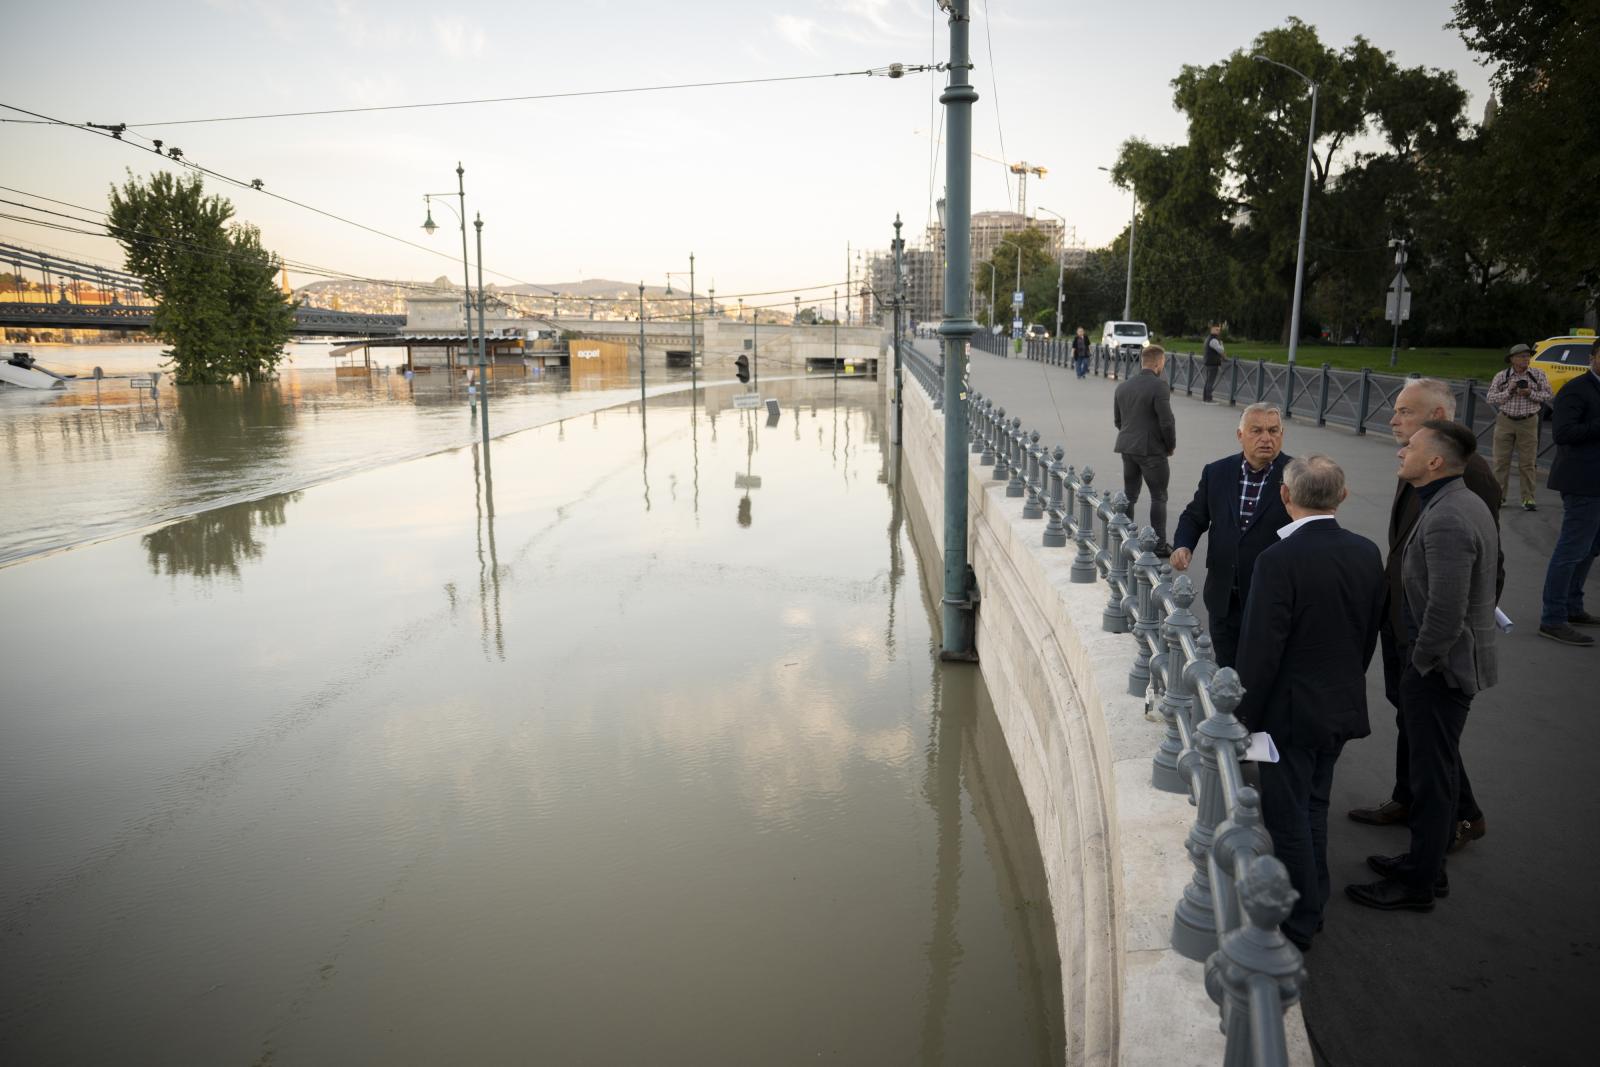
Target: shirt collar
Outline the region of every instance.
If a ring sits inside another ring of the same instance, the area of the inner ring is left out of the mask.
[[[1278,530],[1277,534],[1280,539],[1285,539],[1303,527],[1313,522],[1326,519],[1330,520],[1336,517],[1332,515],[1319,515],[1307,516],[1289,523]]]
[[[1462,475],[1451,475],[1415,488],[1420,501],[1425,506],[1428,501],[1451,482],[1460,479]]]
[[[1241,451],[1241,469],[1244,477],[1258,480],[1267,476],[1271,471],[1276,462],[1276,458],[1259,469],[1252,468],[1245,454]]]

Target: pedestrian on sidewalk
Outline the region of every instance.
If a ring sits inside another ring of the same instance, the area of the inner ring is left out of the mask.
[[[1280,755],[1277,763],[1258,763],[1264,825],[1299,897],[1282,927],[1285,936],[1305,952],[1321,924],[1330,886],[1327,858],[1327,819],[1334,768],[1345,742],[1370,734],[1364,677],[1376,647],[1386,591],[1381,552],[1371,540],[1341,528],[1333,516],[1348,494],[1342,469],[1325,455],[1290,461],[1276,493],[1291,521],[1276,532],[1274,541],[1258,557],[1240,638],[1237,670],[1246,693],[1236,714],[1250,730],[1269,733]]]
[[[1225,349],[1220,336],[1222,327],[1220,323],[1213,322],[1206,340],[1203,359],[1204,371],[1203,402],[1212,404],[1215,383],[1225,360]]]
[[[1276,543],[1278,531],[1292,521],[1279,496],[1284,469],[1292,457],[1282,452],[1284,428],[1279,407],[1258,402],[1243,409],[1236,434],[1241,450],[1206,465],[1194,496],[1179,518],[1171,560],[1174,570],[1186,571],[1202,536],[1209,536],[1203,595],[1216,662],[1221,666],[1234,665],[1255,561],[1259,554]]]
[[[1544,583],[1540,635],[1569,645],[1592,646],[1595,638],[1578,632],[1574,626],[1596,626],[1600,620],[1585,611],[1584,586],[1600,547],[1600,338],[1591,346],[1589,372],[1567,383],[1554,402],[1553,435],[1557,448],[1547,485],[1562,494],[1563,520]]]
[[[1535,511],[1535,465],[1538,448],[1540,411],[1553,395],[1549,381],[1542,371],[1531,367],[1531,348],[1523,343],[1511,348],[1506,358],[1508,367],[1493,378],[1487,393],[1487,400],[1497,411],[1493,435],[1494,472],[1503,502],[1508,497],[1511,460],[1513,451],[1517,453],[1522,505],[1526,511]]]
[[[1410,848],[1400,856],[1368,856],[1367,865],[1381,877],[1378,882],[1346,885],[1346,893],[1355,903],[1382,910],[1432,910],[1436,898],[1449,893],[1444,861],[1456,827],[1460,782],[1459,741],[1475,694],[1497,683],[1495,588],[1499,539],[1492,511],[1461,481],[1468,457],[1476,450],[1476,438],[1469,429],[1447,420],[1427,420],[1399,452],[1399,475],[1418,490],[1423,510],[1404,549],[1402,565],[1404,615],[1410,653],[1400,684],[1401,708],[1410,744]]]
[[[1404,617],[1402,566],[1404,549],[1422,512],[1421,501],[1413,485],[1400,477],[1391,509],[1389,528],[1389,555],[1385,565],[1388,582],[1387,610],[1379,632],[1386,696],[1396,710],[1395,779],[1390,798],[1376,806],[1349,810],[1349,819],[1371,825],[1404,825],[1409,821],[1412,796],[1410,784],[1410,754],[1405,715],[1401,709],[1400,683],[1410,652]],[[1411,380],[1396,397],[1390,425],[1395,441],[1402,446],[1430,419],[1453,420],[1457,404],[1449,383],[1432,377]],[[1452,854],[1486,834],[1486,822],[1463,765],[1457,767],[1460,785],[1455,837],[1448,849]],[[1497,521],[1501,499],[1492,471],[1482,456],[1474,452],[1468,458],[1462,479],[1468,489],[1479,497]],[[1495,592],[1497,603],[1505,582],[1503,553],[1497,551]]]
[[[1087,376],[1089,364],[1089,344],[1084,327],[1078,326],[1071,342],[1071,351],[1077,378],[1081,380]]]
[[[1165,349],[1151,344],[1141,352],[1141,371],[1118,385],[1113,396],[1113,422],[1118,431],[1114,448],[1122,457],[1125,489],[1131,518],[1139,497],[1142,481],[1150,492],[1150,523],[1157,535],[1156,555],[1166,558],[1171,551],[1167,535],[1167,496],[1170,477],[1169,458],[1175,451],[1177,440],[1168,384],[1162,376],[1166,358]]]

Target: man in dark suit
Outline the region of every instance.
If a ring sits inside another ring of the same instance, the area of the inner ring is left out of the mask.
[[[1583,588],[1596,556],[1600,554],[1600,338],[1590,348],[1590,371],[1567,383],[1555,398],[1553,432],[1557,450],[1547,482],[1549,489],[1561,492],[1564,511],[1561,529],[1547,569],[1539,634],[1568,645],[1593,646],[1594,638],[1573,628],[1600,625],[1600,619],[1585,611]]]
[[[1244,409],[1236,433],[1242,452],[1210,463],[1203,470],[1195,496],[1180,516],[1171,559],[1174,570],[1186,570],[1201,536],[1210,533],[1203,593],[1216,660],[1220,666],[1232,666],[1235,662],[1244,607],[1249,592],[1253,565],[1259,553],[1277,542],[1276,532],[1291,521],[1279,496],[1283,469],[1292,457],[1282,453],[1283,427],[1280,409],[1270,404],[1252,404]]]
[[[1333,514],[1347,495],[1342,470],[1327,456],[1313,456],[1288,463],[1278,492],[1291,521],[1276,533],[1279,540],[1257,556],[1242,629],[1237,669],[1246,691],[1238,710],[1239,719],[1252,730],[1270,733],[1278,750],[1279,762],[1259,764],[1263,821],[1300,897],[1281,929],[1304,952],[1320,926],[1330,887],[1326,854],[1329,799],[1335,764],[1346,741],[1369,735],[1364,674],[1375,650],[1384,601],[1382,557],[1376,544],[1339,526]]]
[[[1167,557],[1171,552],[1167,535],[1167,494],[1170,476],[1168,460],[1176,448],[1175,422],[1170,401],[1170,386],[1161,376],[1165,363],[1165,350],[1159,346],[1149,345],[1141,353],[1141,371],[1119,385],[1114,394],[1114,425],[1119,430],[1113,449],[1122,456],[1125,490],[1130,502],[1130,518],[1140,493],[1141,480],[1150,490],[1150,523],[1158,537],[1157,556]]]
[[[1403,613],[1401,570],[1403,549],[1422,511],[1419,492],[1403,478],[1399,478],[1390,516],[1387,568],[1388,607],[1380,635],[1386,694],[1396,711],[1395,783],[1389,799],[1373,807],[1353,809],[1347,813],[1352,820],[1373,825],[1404,825],[1409,819],[1411,792],[1409,782],[1409,749],[1404,716],[1400,709],[1399,684],[1409,652]],[[1390,425],[1397,444],[1404,446],[1428,419],[1454,420],[1456,401],[1450,384],[1439,379],[1423,378],[1410,381],[1396,397]],[[1486,821],[1463,765],[1458,770],[1460,785],[1455,834],[1449,849],[1452,854],[1486,834]],[[1475,451],[1468,458],[1462,477],[1465,486],[1484,502],[1497,523],[1502,497],[1491,466]],[[1496,556],[1496,599],[1500,596],[1505,579],[1503,553]]]
[[[1382,877],[1376,883],[1347,885],[1346,893],[1355,903],[1382,910],[1432,910],[1435,898],[1448,894],[1444,860],[1455,830],[1459,785],[1459,742],[1474,695],[1497,682],[1495,587],[1499,537],[1493,514],[1460,477],[1477,443],[1471,430],[1448,420],[1427,420],[1400,452],[1399,474],[1418,490],[1423,510],[1404,549],[1402,562],[1403,608],[1409,654],[1400,683],[1400,704],[1409,741],[1410,848],[1400,856],[1368,856],[1368,865]]]

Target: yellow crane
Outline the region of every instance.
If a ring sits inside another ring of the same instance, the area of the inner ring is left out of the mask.
[[[1009,171],[1018,176],[1018,214],[1026,216],[1026,187],[1028,174],[1032,174],[1042,179],[1047,173],[1047,167],[1040,165],[1034,165],[1024,161],[1010,162],[973,150],[972,155],[1006,166]]]

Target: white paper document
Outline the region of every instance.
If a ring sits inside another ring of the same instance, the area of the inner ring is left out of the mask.
[[[1512,620],[1497,606],[1494,613],[1495,623],[1500,632],[1508,634],[1512,632],[1513,626]]]
[[[1249,737],[1249,746],[1243,757],[1244,761],[1253,761],[1277,763],[1280,758],[1279,753],[1270,735],[1265,732],[1252,732]]]

